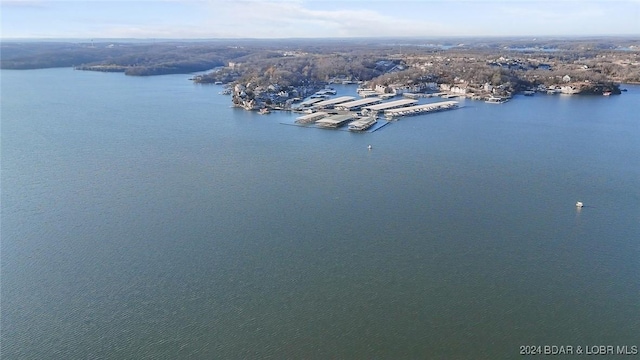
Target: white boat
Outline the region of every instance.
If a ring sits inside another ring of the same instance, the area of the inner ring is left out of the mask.
[[[584,206],[582,202],[578,201],[577,203],[576,201],[576,207],[578,208],[582,208]]]
[[[364,118],[356,120],[348,124],[348,130],[353,131],[362,131],[366,130],[378,122],[377,121],[376,119],[371,117],[366,117],[368,118]]]
[[[323,89],[318,91],[311,96],[311,98],[327,98],[331,96],[329,95],[336,95],[337,93],[337,91],[335,89],[331,88],[326,88],[328,89]]]
[[[508,100],[507,98],[497,97],[492,96],[485,100],[485,103],[497,104],[501,104],[507,102]]]
[[[263,115],[271,113],[269,112],[271,111],[267,108],[262,108],[259,110],[259,114]]]

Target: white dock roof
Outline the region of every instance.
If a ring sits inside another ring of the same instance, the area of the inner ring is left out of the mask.
[[[344,96],[336,98],[321,101],[313,105],[316,107],[320,107],[329,106],[345,102],[350,101],[355,99],[355,97],[349,96]]]
[[[336,127],[354,118],[353,117],[352,115],[334,115],[322,119],[315,122],[319,125],[321,126]]]
[[[363,118],[357,119],[350,123],[350,125],[361,126],[366,124],[370,121],[376,119],[372,117],[365,117]]]
[[[443,101],[439,102],[432,103],[419,105],[415,106],[405,107],[394,109],[390,109],[385,111],[385,115],[391,115],[391,116],[402,113],[406,112],[417,111],[424,111],[435,110],[435,109],[451,107],[456,105],[459,103],[456,101]]]
[[[299,106],[308,106],[319,102],[324,100],[321,98],[310,98],[312,99],[308,99],[300,103]]]
[[[313,113],[301,116],[296,118],[297,121],[303,121],[308,120],[321,118],[327,116],[327,113],[323,112],[315,112]]]
[[[387,102],[382,103],[365,107],[365,109],[373,111],[378,111],[392,108],[397,107],[405,106],[414,104],[418,102],[418,100],[410,99],[401,99],[403,100],[398,100]]]
[[[380,103],[382,99],[376,98],[364,98],[366,99],[361,99],[347,102],[341,103],[335,106],[337,107],[347,109],[358,107],[365,105],[375,104],[376,103]]]

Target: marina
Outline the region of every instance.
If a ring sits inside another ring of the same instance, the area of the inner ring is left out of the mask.
[[[305,124],[297,123],[294,121],[281,120],[279,124],[286,125],[290,125],[298,127],[318,129],[326,129],[334,131],[341,131],[353,133],[372,133],[377,131],[391,124],[392,122],[384,120],[379,121],[377,118],[376,122],[371,125],[367,128],[363,130],[359,130],[349,129],[349,126],[343,126],[350,121],[348,120],[335,127],[327,126],[323,126],[320,124],[314,122]]]
[[[354,132],[372,132],[379,129],[400,117],[425,114],[432,112],[454,109],[459,107],[458,101],[443,101],[434,103],[420,104],[418,99],[405,98],[393,101],[384,101],[380,98],[370,98],[356,99],[352,96],[342,96],[323,100],[315,99],[310,99],[300,103],[306,105],[304,110],[307,114],[296,117],[293,123],[281,122],[285,124],[316,128],[346,130]],[[382,112],[387,121],[379,122],[377,116]],[[362,92],[359,88],[356,92]]]

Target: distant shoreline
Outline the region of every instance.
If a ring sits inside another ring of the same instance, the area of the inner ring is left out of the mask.
[[[408,92],[415,93],[442,92],[474,99],[500,98],[508,99],[517,94],[529,94],[536,91],[571,94],[615,95],[621,93],[619,83],[640,84],[640,40],[632,37],[583,37],[522,39],[501,37],[489,38],[456,37],[423,39],[389,37],[385,38],[323,39],[289,39],[267,40],[254,39],[180,40],[121,41],[100,39],[77,43],[63,42],[4,42],[0,44],[2,53],[0,69],[32,69],[70,67],[79,70],[123,73],[134,76],[200,73],[192,77],[193,82],[225,84],[234,105],[251,110],[266,108],[288,108],[295,98],[305,98],[332,83],[358,83],[386,97]]]

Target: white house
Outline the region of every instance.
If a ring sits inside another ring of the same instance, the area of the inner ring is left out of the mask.
[[[458,86],[454,86],[450,88],[450,92],[454,94],[459,94],[463,95],[467,93],[467,89],[466,85],[462,85]]]
[[[385,92],[386,94],[387,86],[378,84],[377,86],[376,84],[375,90],[376,92],[384,94]]]
[[[575,94],[579,91],[577,89],[572,86],[566,85],[565,86],[561,86],[560,89],[561,93],[566,94]]]

